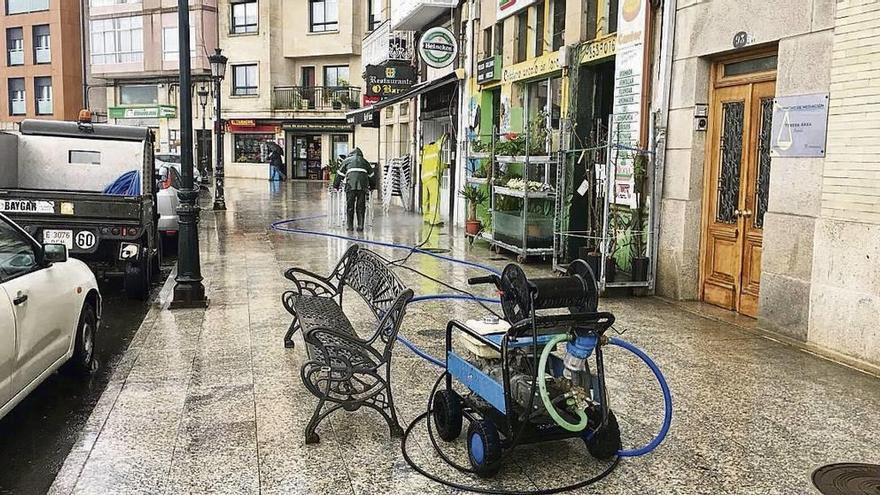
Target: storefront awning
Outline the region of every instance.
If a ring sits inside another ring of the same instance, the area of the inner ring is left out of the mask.
[[[457,81],[457,77],[455,71],[440,78],[433,80],[420,83],[413,86],[406,92],[379,102],[371,106],[347,113],[346,117],[349,124],[357,125],[362,124],[367,127],[378,127],[378,118],[374,119],[373,115],[383,108],[414,97],[419,95],[453,83]]]

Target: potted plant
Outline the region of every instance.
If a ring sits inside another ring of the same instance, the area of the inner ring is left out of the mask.
[[[632,229],[630,234],[632,247],[632,259],[631,268],[633,281],[647,281],[649,261],[646,250],[647,246],[646,240],[648,219],[647,210],[647,182],[648,176],[647,171],[649,162],[646,154],[640,153],[634,157],[633,168],[634,191],[636,198],[636,206],[632,211]]]
[[[468,211],[467,209],[466,230],[467,234],[472,235],[478,234],[482,228],[482,224],[477,218],[477,206],[483,204],[488,198],[487,193],[480,188],[473,186],[467,186],[459,192],[467,200]]]

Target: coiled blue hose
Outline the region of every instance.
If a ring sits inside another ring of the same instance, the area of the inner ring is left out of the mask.
[[[124,196],[139,196],[141,193],[141,176],[139,171],[134,170],[125,173],[120,176],[103,190],[104,195],[105,194]]]

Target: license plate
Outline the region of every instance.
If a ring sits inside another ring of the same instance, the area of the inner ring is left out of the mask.
[[[72,230],[57,230],[47,229],[43,231],[43,240],[44,244],[64,244],[69,250],[73,248],[73,234]]]

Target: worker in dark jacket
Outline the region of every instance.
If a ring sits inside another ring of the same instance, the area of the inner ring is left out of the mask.
[[[355,148],[344,161],[337,173],[334,183],[334,188],[338,190],[342,179],[345,178],[346,194],[347,231],[352,231],[354,227],[354,216],[357,212],[357,231],[361,233],[364,229],[364,221],[366,206],[366,198],[368,193],[373,187],[373,181],[375,173],[371,164],[363,158],[363,153],[359,148]]]

